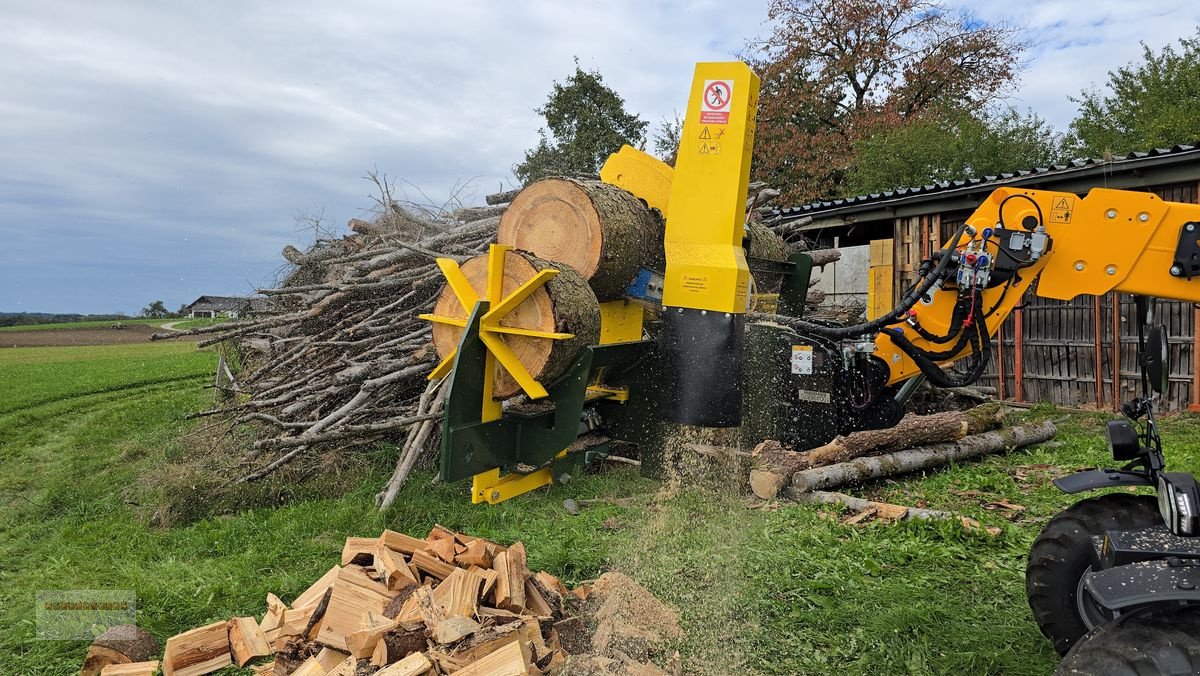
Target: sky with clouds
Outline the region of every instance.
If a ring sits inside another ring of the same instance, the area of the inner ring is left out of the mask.
[[[596,68],[635,112],[655,124],[683,106],[694,62],[732,59],[749,38],[763,31],[767,0],[681,0],[371,1],[261,3],[214,0],[202,3],[13,1],[0,7],[0,311],[135,312],[155,298],[177,307],[201,294],[245,294],[270,281],[281,265],[280,248],[312,236],[296,229],[296,214],[321,211],[339,227],[370,204],[364,173],[375,166],[437,200],[459,179],[472,180],[474,201],[512,183],[511,167],[536,140],[540,119],[532,109],[544,100],[552,81],[569,76],[575,55],[585,68]],[[1200,22],[1200,5],[1193,2],[983,0],[950,4],[972,11],[982,20],[1022,24],[1032,45],[1013,105],[1034,110],[1062,129],[1075,109],[1066,97],[1140,54],[1139,39],[1156,48],[1192,33]]]

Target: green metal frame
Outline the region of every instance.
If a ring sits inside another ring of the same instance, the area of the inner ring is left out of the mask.
[[[780,275],[781,281],[779,295],[778,314],[800,318],[803,314],[812,270],[812,261],[810,255],[801,252],[793,254],[784,262],[755,258],[748,258],[748,265],[752,273]]]
[[[480,319],[488,310],[488,301],[479,301],[471,312],[458,346],[457,357],[449,377],[449,390],[446,401],[441,447],[440,476],[442,481],[457,481],[496,468],[508,473],[520,466],[539,468],[549,465],[556,479],[578,463],[606,453],[599,445],[580,448],[562,458],[555,457],[579,438],[581,418],[589,384],[596,369],[634,362],[649,345],[646,341],[585,347],[563,376],[547,387],[547,401],[553,405],[546,410],[532,413],[505,412],[499,420],[482,422],[483,384],[487,350],[479,336]]]

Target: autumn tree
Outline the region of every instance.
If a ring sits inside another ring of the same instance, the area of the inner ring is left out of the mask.
[[[755,177],[780,187],[791,202],[846,194],[848,176],[855,164],[855,151],[864,139],[898,128],[933,107],[954,108],[973,112],[1002,97],[1016,74],[1019,56],[1024,47],[1011,27],[986,23],[928,0],[772,0],[769,6],[770,36],[750,44],[747,58],[762,80],[755,151]]]
[[[1027,168],[1048,166],[1064,159],[1062,136],[1044,119],[1031,112],[1023,114],[1011,107],[974,113],[957,108],[929,110],[900,126],[859,140],[853,149],[855,161],[846,179],[846,192],[853,194],[865,194],[940,181],[980,177]]]
[[[1095,88],[1083,91],[1080,97],[1071,99],[1079,105],[1077,116],[1070,124],[1067,142],[1070,150],[1077,156],[1101,157],[1108,154],[1121,155],[1134,151],[1200,141],[1200,28],[1194,36],[1180,40],[1178,51],[1169,44],[1157,53],[1142,42],[1143,58],[1110,72],[1104,93]]]
[[[626,144],[640,148],[644,145],[647,123],[637,115],[626,112],[623,98],[605,84],[599,71],[583,71],[576,60],[574,73],[563,83],[555,82],[545,104],[535,110],[546,120],[546,128],[539,130],[540,140],[534,148],[526,152],[524,161],[514,167],[514,174],[525,184],[549,175],[580,174],[597,174],[606,158]]]

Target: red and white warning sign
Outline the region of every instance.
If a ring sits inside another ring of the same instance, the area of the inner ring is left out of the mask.
[[[733,90],[733,82],[724,80],[706,80],[702,100],[700,121],[704,124],[728,124]]]

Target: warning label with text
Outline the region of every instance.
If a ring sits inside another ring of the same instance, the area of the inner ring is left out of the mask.
[[[1070,224],[1075,197],[1071,196],[1061,196],[1053,198],[1052,207],[1049,220],[1053,223],[1059,223]]]
[[[701,114],[700,123],[705,124],[718,124],[723,125],[728,123],[731,106],[733,87],[732,82],[724,80],[706,80],[702,97]]]

